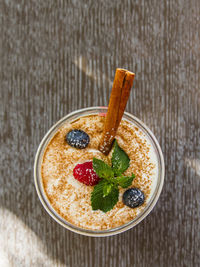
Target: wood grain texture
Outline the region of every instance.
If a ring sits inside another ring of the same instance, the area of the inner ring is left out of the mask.
[[[1,128],[0,132],[1,142],[0,213],[0,266],[71,266],[88,267],[104,266],[113,267],[142,266],[178,266],[199,266],[200,230],[200,65],[200,0],[145,1],[141,0],[130,1],[54,0],[39,1],[27,0],[2,0],[0,4],[1,52],[0,86],[1,102],[0,106]],[[105,238],[91,238],[78,235],[64,229],[51,219],[40,203],[35,190],[33,180],[33,164],[36,151],[40,141],[50,126],[67,113],[82,107],[107,105],[116,67],[129,69],[136,74],[134,85],[126,110],[138,117],[150,127],[158,139],[164,153],[166,168],[166,176],[163,191],[157,205],[149,216],[135,228],[116,236]]]

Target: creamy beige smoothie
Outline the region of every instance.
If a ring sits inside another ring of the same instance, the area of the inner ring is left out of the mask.
[[[125,205],[122,200],[123,193],[128,189],[119,187],[119,199],[116,205],[111,210],[106,213],[100,210],[92,210],[91,201],[91,196],[94,186],[89,186],[82,183],[75,179],[73,175],[73,170],[77,164],[83,163],[88,161],[92,161],[94,157],[102,160],[111,166],[112,149],[107,157],[99,151],[98,147],[104,127],[105,117],[97,115],[88,115],[66,123],[59,129],[48,144],[44,153],[41,168],[41,173],[44,191],[51,205],[60,216],[73,225],[86,229],[95,230],[105,230],[120,226],[137,217],[145,207],[154,191],[157,182],[158,170],[157,158],[154,149],[143,132],[133,124],[123,119],[121,122],[117,132],[116,139],[120,147],[126,152],[130,159],[130,165],[124,174],[128,176],[134,173],[135,177],[130,187],[138,188],[144,193],[145,199],[144,203],[140,206],[135,208],[131,208]],[[66,134],[73,129],[81,129],[89,135],[90,141],[87,147],[83,149],[78,149],[71,146],[66,142]]]

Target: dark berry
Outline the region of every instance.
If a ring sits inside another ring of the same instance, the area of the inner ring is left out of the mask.
[[[86,185],[91,185],[89,186],[96,185],[100,180],[100,179],[97,175],[95,171],[93,169],[93,165],[92,161],[91,161],[81,164],[77,164],[73,171],[73,175],[75,179],[76,179],[80,182],[84,183]]]
[[[79,149],[83,149],[86,148],[89,143],[90,139],[88,134],[81,130],[74,129],[76,130],[71,130],[71,131],[67,133],[66,138],[67,143],[71,146]]]
[[[139,206],[143,204],[144,202],[145,197],[143,193],[140,189],[136,188],[132,188],[128,189],[124,192],[123,197],[123,203],[129,207],[134,208]]]

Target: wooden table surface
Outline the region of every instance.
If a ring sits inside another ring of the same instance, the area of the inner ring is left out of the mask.
[[[162,266],[200,266],[200,85],[200,0],[174,0],[168,1],[152,0],[116,1],[102,0],[98,1],[88,0],[50,0],[40,1],[26,0],[22,1],[2,0],[0,4],[1,17],[0,78],[1,102],[0,106],[1,126],[0,228],[0,266],[49,266],[91,267]],[[116,236],[104,238],[85,237],[66,230],[51,219],[40,203],[34,187],[33,174],[34,157],[38,146],[45,133],[55,122],[68,113],[80,108],[92,106],[107,105],[116,67],[126,68],[136,73],[134,85],[126,110],[139,118],[151,128],[160,144],[164,154],[166,169],[165,182],[161,196],[156,206],[149,216],[133,229]]]

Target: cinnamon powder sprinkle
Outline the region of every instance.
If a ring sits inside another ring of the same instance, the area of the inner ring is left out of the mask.
[[[74,122],[68,123],[61,127],[51,140],[44,153],[41,171],[44,190],[50,203],[57,213],[63,217],[67,221],[79,227],[92,230],[103,230],[117,227],[128,222],[136,217],[145,207],[150,197],[155,182],[157,178],[157,168],[156,157],[152,153],[152,148],[142,132],[132,124],[127,121],[122,120],[117,132],[116,138],[119,145],[128,155],[130,159],[130,166],[124,174],[128,176],[134,173],[136,177],[130,187],[136,187],[143,191],[145,195],[145,201],[143,205],[137,208],[132,209],[124,205],[122,201],[123,192],[128,189],[120,189],[119,201],[112,210],[106,213],[99,210],[93,211],[91,206],[90,197],[93,187],[82,184],[73,177],[73,169],[78,163],[82,163],[86,161],[90,161],[95,157],[103,160],[111,165],[112,149],[108,156],[104,155],[97,149],[102,135],[105,117],[94,115],[89,115],[78,119]],[[73,129],[80,129],[86,132],[90,137],[90,142],[87,148],[79,150],[68,145],[65,139],[66,134]]]

